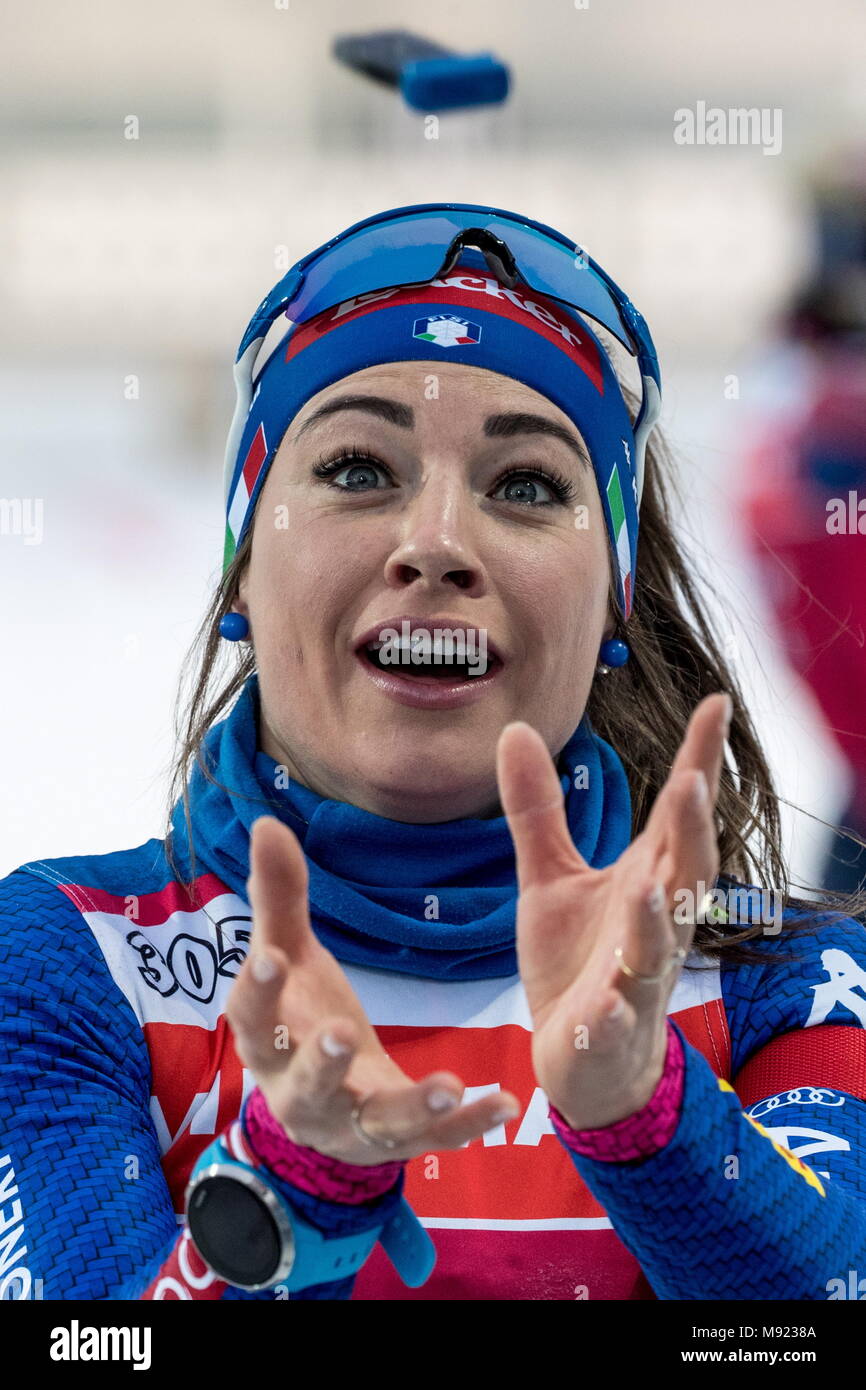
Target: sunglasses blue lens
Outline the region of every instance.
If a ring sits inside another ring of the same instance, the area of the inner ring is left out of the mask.
[[[404,284],[425,282],[435,277],[442,264],[448,246],[461,229],[445,217],[406,217],[387,221],[360,230],[313,256],[303,272],[303,285],[286,307],[287,318],[302,324],[325,309],[357,295]]]
[[[524,281],[530,287],[583,312],[608,329],[631,352],[635,345],[627,332],[611,290],[576,249],[552,240],[547,234],[492,212],[454,209],[398,216],[357,229],[311,255],[302,267],[302,284],[284,307],[287,318],[301,324],[329,307],[357,296],[400,285],[429,282],[441,271],[447,250],[456,236],[475,228],[483,230],[505,242]]]

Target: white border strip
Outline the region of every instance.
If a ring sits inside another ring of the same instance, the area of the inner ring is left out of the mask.
[[[422,1226],[428,1229],[446,1229],[508,1231],[557,1231],[613,1229],[611,1221],[605,1217],[537,1219],[521,1220],[425,1217],[419,1217]]]

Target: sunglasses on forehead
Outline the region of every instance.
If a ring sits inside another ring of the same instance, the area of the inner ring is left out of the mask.
[[[529,289],[559,301],[603,326],[636,358],[642,382],[642,401],[634,427],[636,456],[633,462],[638,503],[642,492],[646,441],[661,411],[661,379],[656,351],[645,319],[614,281],[580,246],[544,224],[501,209],[481,205],[452,203],[411,205],[387,211],[358,222],[296,262],[257,307],[239,344],[234,371],[237,401],[225,458],[233,463],[253,395],[256,360],[268,331],[281,315],[298,326],[328,308],[377,290],[426,284],[448,273],[465,249],[474,248],[484,256],[494,276],[510,289]]]

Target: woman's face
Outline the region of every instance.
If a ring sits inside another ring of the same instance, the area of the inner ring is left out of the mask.
[[[609,563],[605,522],[592,468],[574,424],[551,401],[514,379],[463,364],[405,362],[364,368],[320,392],[304,405],[286,432],[258,501],[250,560],[234,607],[247,616],[256,653],[262,708],[260,746],[296,779],[320,794],[398,821],[427,822],[500,814],[494,752],[502,727],[517,718],[535,726],[555,758],[582,717],[602,641],[614,631],[608,605]],[[487,675],[418,677],[419,668],[392,646],[375,668],[358,641],[389,627],[403,635],[402,617],[429,622],[430,629],[451,629],[454,653],[478,673],[487,657]],[[315,465],[352,452],[332,472],[317,477]]]

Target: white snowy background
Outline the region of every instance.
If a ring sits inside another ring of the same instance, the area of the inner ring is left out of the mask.
[[[233,402],[230,362],[250,312],[288,263],[352,222],[389,206],[442,199],[499,204],[550,223],[583,242],[644,310],[657,340],[666,386],[665,425],[683,460],[684,540],[713,579],[723,632],[784,797],[826,821],[840,814],[847,775],[808,695],[782,660],[759,582],[743,546],[735,509],[745,442],[769,412],[789,410],[801,387],[795,362],[772,348],[773,318],[814,256],[809,187],[843,143],[863,138],[866,96],[862,73],[866,18],[859,2],[774,0],[696,6],[692,0],[593,0],[583,9],[569,0],[428,4],[281,0],[154,0],[144,9],[125,0],[91,0],[69,8],[34,0],[7,10],[0,146],[0,497],[43,499],[43,540],[0,534],[0,683],[1,875],[36,857],[120,849],[162,833],[173,699],[179,665],[219,570],[222,544],[221,453]],[[442,117],[436,141],[394,93],[363,81],[330,58],[333,36],[388,27],[407,27],[466,52],[493,51],[511,66],[516,85],[506,108]],[[775,157],[756,147],[682,147],[673,142],[674,111],[697,103],[781,109],[783,148]],[[785,812],[786,839],[797,877],[813,880],[827,833],[807,817]],[[725,399],[725,379],[736,373],[740,399]],[[123,137],[128,116],[139,119],[139,140]],[[139,399],[125,399],[125,380],[139,378]]]

